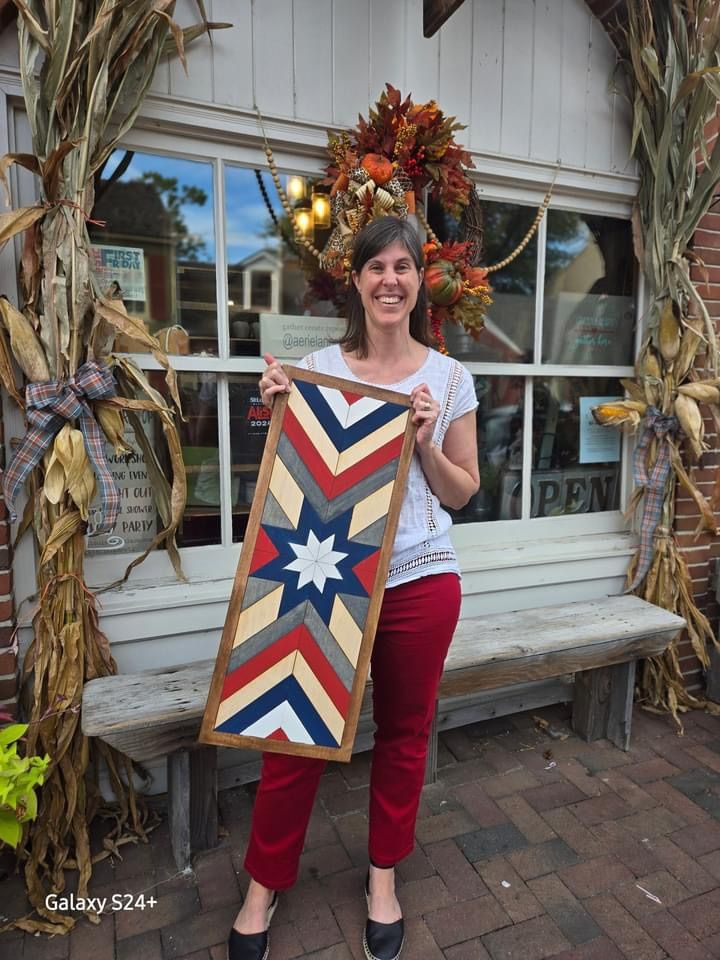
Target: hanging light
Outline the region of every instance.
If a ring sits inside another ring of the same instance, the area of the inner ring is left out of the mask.
[[[286,186],[286,191],[288,196],[291,201],[296,201],[304,199],[307,193],[306,182],[304,177],[297,175],[291,175],[287,177]]]
[[[314,219],[312,206],[297,208],[294,214],[296,224],[303,236],[311,236],[314,228]]]
[[[314,191],[312,193],[312,209],[314,221],[314,226],[319,229],[325,229],[331,226],[331,210],[329,196],[325,193]]]

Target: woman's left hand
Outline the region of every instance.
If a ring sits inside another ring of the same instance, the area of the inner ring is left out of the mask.
[[[410,397],[411,403],[414,412],[412,422],[417,425],[416,445],[420,450],[431,447],[436,423],[440,410],[439,404],[433,397],[427,384],[423,383],[413,388]]]

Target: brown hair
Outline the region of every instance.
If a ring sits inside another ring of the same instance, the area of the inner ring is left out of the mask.
[[[423,251],[417,231],[410,221],[393,216],[385,216],[372,222],[359,231],[355,239],[351,264],[351,270],[358,275],[369,260],[397,241],[404,246],[410,255],[418,272],[423,269],[425,264]],[[346,331],[338,344],[347,352],[355,352],[358,357],[365,358],[368,353],[367,332],[365,322],[365,312],[359,291],[351,278],[348,292],[346,324]],[[434,346],[428,319],[428,303],[425,283],[420,283],[417,300],[410,314],[410,335],[421,344],[430,347]]]

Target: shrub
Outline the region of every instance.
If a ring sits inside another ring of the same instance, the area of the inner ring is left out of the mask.
[[[28,729],[28,724],[10,724],[0,728],[0,844],[5,843],[14,848],[18,846],[22,836],[22,824],[37,817],[37,798],[35,789],[44,782],[46,769],[50,761],[50,757],[24,756],[18,755],[18,744]]]

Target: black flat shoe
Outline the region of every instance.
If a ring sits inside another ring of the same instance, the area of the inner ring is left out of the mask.
[[[363,938],[363,948],[367,960],[398,960],[404,944],[404,922],[402,918],[390,923],[383,923],[367,918]],[[366,899],[369,909],[369,871],[366,878],[365,891]]]
[[[266,930],[260,933],[248,934],[242,934],[232,928],[228,942],[228,960],[267,960],[269,953],[269,937],[268,928],[278,903],[278,894],[274,891],[273,898],[267,910]]]

